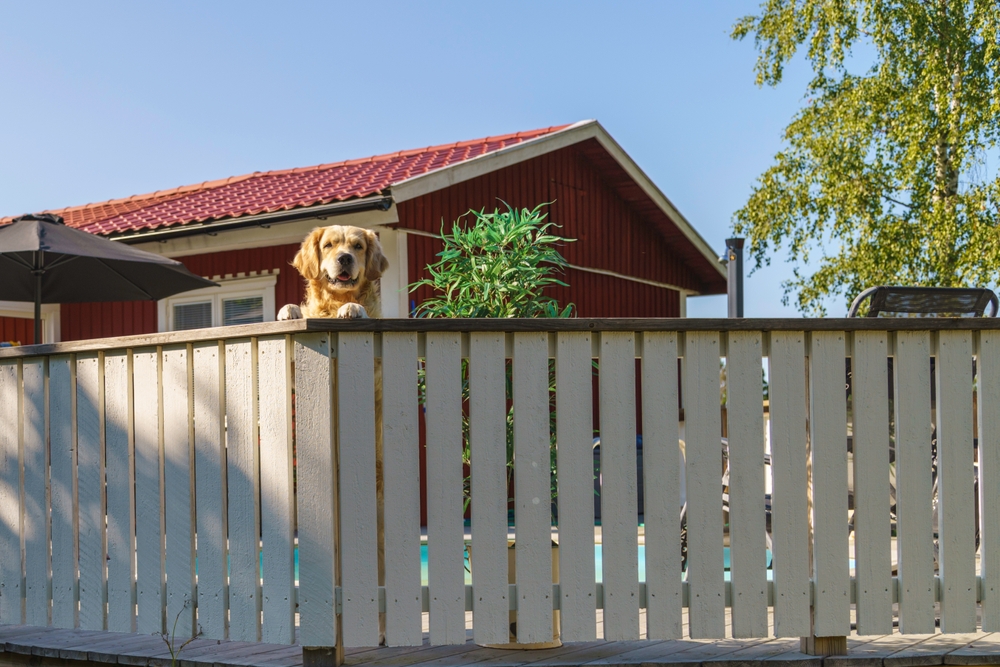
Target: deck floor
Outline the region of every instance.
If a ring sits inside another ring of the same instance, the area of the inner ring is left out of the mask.
[[[849,655],[823,658],[799,653],[799,639],[733,640],[701,641],[692,640],[607,642],[601,641],[565,645],[559,648],[533,651],[486,649],[469,642],[455,646],[349,649],[345,664],[363,667],[460,667],[473,664],[483,667],[577,667],[585,665],[594,667],[670,665],[674,667],[928,667],[936,665],[1000,665],[1000,633],[979,633],[956,635],[889,635],[881,637],[849,637]],[[170,653],[160,636],[69,630],[24,626],[0,625],[0,666],[67,667],[84,662],[153,667],[170,667]],[[301,650],[294,646],[196,639],[181,652],[178,667],[297,667],[302,664]]]

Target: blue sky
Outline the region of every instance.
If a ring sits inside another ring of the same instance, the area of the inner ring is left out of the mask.
[[[800,104],[808,72],[801,62],[790,68],[781,87],[760,89],[753,84],[753,43],[732,41],[727,35],[736,18],[756,10],[756,0],[696,2],[550,2],[322,2],[2,3],[0,16],[0,216],[93,202],[255,171],[296,167],[595,118],[599,120],[720,254],[733,217],[781,144],[781,132]],[[747,278],[747,317],[798,316],[794,308],[782,306],[780,281],[791,274],[780,253],[770,267]],[[726,316],[725,297],[691,299],[691,316]],[[837,301],[829,315],[847,310]]]

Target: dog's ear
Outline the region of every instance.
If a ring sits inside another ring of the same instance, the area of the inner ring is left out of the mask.
[[[325,228],[316,228],[307,236],[293,260],[292,264],[306,280],[315,280],[319,278],[321,270],[320,265],[320,242]]]
[[[366,279],[369,281],[374,281],[380,278],[389,265],[388,261],[384,255],[377,234],[370,230],[365,230],[365,234],[367,238],[366,265]]]

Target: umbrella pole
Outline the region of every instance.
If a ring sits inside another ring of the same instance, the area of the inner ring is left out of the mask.
[[[35,268],[33,272],[36,278],[34,312],[34,344],[39,344],[42,342],[41,311],[42,281],[44,272],[44,251],[38,251],[34,253],[35,257]]]

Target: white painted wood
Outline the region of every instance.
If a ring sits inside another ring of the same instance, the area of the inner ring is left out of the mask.
[[[22,608],[22,572],[21,527],[22,506],[20,491],[21,462],[19,452],[19,425],[21,421],[19,391],[19,361],[15,359],[0,361],[0,424],[5,425],[0,430],[0,624],[19,624],[23,623]]]
[[[465,643],[464,570],[462,464],[461,348],[459,335],[452,333],[427,333],[426,338],[426,412],[428,579],[430,598],[429,630],[431,643],[437,645]]]
[[[258,510],[259,484],[258,438],[256,405],[255,346],[247,339],[228,340],[225,347],[226,463],[228,544],[229,556],[229,639],[240,641],[257,641],[260,637],[261,596],[260,591],[260,566]]]
[[[136,626],[139,633],[148,634],[164,632],[165,621],[162,601],[163,573],[161,519],[160,459],[159,359],[156,348],[135,350],[133,355],[135,471],[136,489],[136,553],[137,571],[136,588],[137,610]]]
[[[77,613],[76,584],[76,527],[74,502],[75,438],[73,401],[75,392],[75,362],[70,356],[56,356],[49,359],[50,464],[51,531],[52,545],[52,626],[62,628],[75,628]]]
[[[785,332],[771,332],[769,364],[769,409],[773,484],[772,507],[772,565],[775,595],[774,610],[774,634],[778,637],[808,636],[810,621],[807,479],[804,333],[799,331]]]
[[[48,625],[50,617],[50,600],[48,586],[50,561],[49,554],[47,479],[48,454],[46,444],[46,422],[45,389],[47,369],[47,359],[43,357],[25,359],[22,367],[23,397],[23,436],[24,516],[25,592],[26,624],[41,626]]]
[[[857,619],[857,633],[864,635],[884,635],[892,632],[892,597],[889,495],[889,420],[887,366],[887,333],[878,331],[854,333],[854,353],[852,364],[853,462]]]
[[[897,538],[897,555],[899,583],[899,616],[901,632],[929,634],[935,631],[935,584],[934,577],[931,432],[930,339],[928,332],[901,332],[895,333],[894,384]]]
[[[975,632],[977,619],[976,598],[975,545],[973,463],[971,334],[967,331],[940,331],[936,375],[937,420],[939,563],[941,582],[941,632]]]
[[[108,602],[107,629],[113,632],[135,632],[134,591],[135,576],[134,561],[134,500],[131,420],[129,415],[131,382],[128,356],[123,350],[106,353],[104,357],[105,403],[105,435],[107,499],[107,593]]]
[[[634,640],[639,638],[637,519],[637,469],[635,403],[635,350],[634,335],[630,332],[604,332],[601,337],[599,365],[599,393],[601,456],[602,572],[604,596],[604,637],[611,641]]]
[[[422,643],[421,595],[419,426],[417,337],[416,333],[384,333],[382,339],[383,399],[383,456],[386,614],[386,641],[389,646],[416,646]]]
[[[850,590],[848,518],[848,486],[846,397],[844,388],[846,369],[846,336],[844,332],[812,332],[809,356],[810,437],[813,507],[813,573],[816,593],[813,607],[812,636],[820,637],[843,636],[850,634]]]
[[[194,509],[193,460],[193,426],[189,397],[189,363],[191,359],[186,344],[163,347],[162,356],[163,443],[164,456],[165,542],[166,596],[165,601],[166,622],[177,638],[190,638],[193,633],[196,602],[194,595],[194,523],[192,514]]]
[[[330,355],[332,333],[309,333],[294,336],[296,445],[297,467],[297,511],[299,555],[299,643],[306,647],[331,647],[337,644],[337,624],[334,611],[336,502],[336,471],[333,446],[333,379]]]
[[[557,335],[556,377],[558,513],[559,530],[560,616],[562,640],[567,642],[594,641],[596,637],[595,559],[590,555],[594,553],[593,428],[592,380],[593,376],[591,334],[562,332]],[[649,546],[649,533],[647,528],[647,550]]]
[[[258,368],[260,445],[261,523],[263,558],[262,606],[263,612],[262,641],[266,643],[294,644],[294,524],[293,463],[291,420],[291,369],[289,343],[285,336],[259,338],[258,343]]]
[[[338,427],[340,482],[340,544],[343,599],[342,623],[345,647],[377,646],[379,642],[378,611],[377,533],[376,527],[377,517],[374,400],[374,355],[372,333],[343,332],[338,335],[337,353]]]
[[[102,379],[103,365],[96,352],[78,354],[76,358],[77,470],[77,493],[79,532],[78,548],[79,590],[79,628],[86,630],[102,630],[105,626],[105,580],[106,556],[104,487],[103,408]]]
[[[1000,508],[1000,332],[984,330],[979,333],[979,343],[977,359],[978,427],[978,456],[980,537],[982,588],[982,631],[987,632],[1000,632],[1000,526],[984,508]]]
[[[513,380],[515,489],[516,581],[518,585],[517,643],[534,643],[552,640],[552,588],[550,453],[548,379],[548,334],[543,332],[514,333]]]
[[[198,622],[204,637],[210,639],[226,639],[227,602],[225,593],[226,575],[226,525],[224,473],[224,410],[220,385],[222,372],[219,344],[215,341],[193,344],[194,439],[196,492],[196,555]]]
[[[686,334],[682,387],[685,415],[688,570],[687,577],[690,587],[690,637],[695,638],[723,638],[725,634],[725,617],[721,467],[720,362],[718,333],[712,332]]]
[[[762,374],[762,337],[760,332],[731,332],[728,337],[726,370],[729,461],[729,496],[730,566],[732,586],[732,634],[734,638],[767,637],[766,520],[763,501],[765,493],[764,442]]]
[[[681,555],[679,524],[680,494],[680,476],[677,353],[677,335],[672,332],[645,332],[643,336],[642,379],[642,412],[644,488],[645,554],[647,609],[647,639],[679,639],[682,635]]]
[[[474,590],[473,628],[476,642],[480,644],[508,643],[509,637],[508,556],[507,538],[506,397],[505,343],[504,333],[472,333],[470,337],[469,390],[471,490],[473,495],[471,510],[472,579]]]

